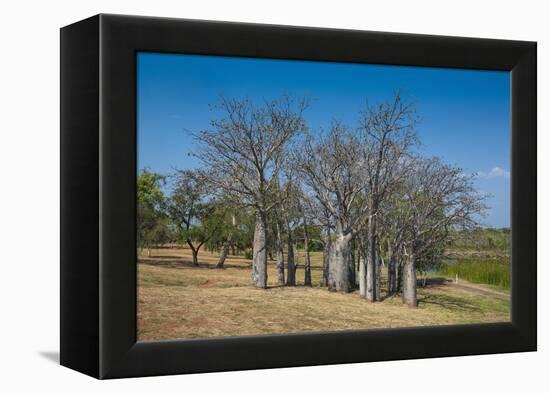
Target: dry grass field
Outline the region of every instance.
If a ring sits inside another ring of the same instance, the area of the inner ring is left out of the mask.
[[[303,287],[303,274],[302,255],[298,253],[297,287],[277,287],[276,282],[275,266],[272,260],[269,264],[269,289],[261,290],[250,286],[250,260],[229,256],[223,269],[216,269],[217,255],[202,250],[199,255],[200,268],[191,264],[190,250],[164,248],[152,250],[151,256],[140,254],[138,266],[138,340],[142,341],[273,334],[419,326],[482,323],[507,321],[511,318],[508,293],[485,286],[465,283],[456,284],[434,277],[428,280],[428,285],[418,291],[419,307],[415,309],[404,306],[400,297],[395,296],[378,303],[370,303],[359,297],[357,293],[346,294],[329,292],[320,286],[322,274],[321,267],[321,253],[313,253],[312,270],[313,287]]]

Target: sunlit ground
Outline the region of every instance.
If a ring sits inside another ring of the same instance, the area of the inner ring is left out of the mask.
[[[462,282],[458,285],[442,279],[432,278],[426,287],[418,290],[419,308],[410,308],[403,305],[399,296],[387,298],[377,303],[370,303],[359,297],[357,292],[346,294],[329,292],[326,288],[320,287],[322,274],[321,265],[322,253],[312,253],[312,288],[303,286],[303,256],[298,252],[297,287],[277,287],[274,260],[269,263],[269,290],[256,289],[250,286],[250,260],[229,256],[223,269],[214,268],[219,256],[202,250],[199,255],[200,268],[192,266],[190,250],[182,249],[154,249],[150,257],[142,253],[138,265],[138,341],[180,339],[222,336],[236,336],[383,328],[501,322],[510,320],[509,293],[486,286]]]

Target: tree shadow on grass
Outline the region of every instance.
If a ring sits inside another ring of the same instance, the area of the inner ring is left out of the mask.
[[[171,257],[167,258],[161,257],[156,257],[152,258],[144,259],[139,259],[138,263],[151,266],[180,269],[185,268],[200,268],[203,266],[196,266],[190,261],[179,258]]]
[[[482,308],[471,303],[466,300],[459,298],[442,294],[427,294],[418,299],[419,304],[425,303],[426,304],[431,304],[440,306],[444,308],[456,311],[482,311]]]
[[[306,289],[310,288],[315,289],[322,289],[323,287],[316,285],[306,285],[302,283],[296,283],[296,285],[278,284],[273,285],[269,285],[264,289],[268,289],[287,288],[291,288]],[[324,289],[326,290],[326,286]]]
[[[251,268],[251,262],[246,264],[236,264],[228,263],[226,262],[222,268],[218,268],[214,265],[216,264],[209,265],[209,267],[214,269],[221,270],[230,268],[231,269],[246,270],[250,270]]]
[[[152,266],[167,268],[182,269],[212,269],[221,270],[229,268],[243,270],[250,269],[250,264],[245,265],[241,264],[237,265],[237,264],[226,263],[223,268],[217,268],[215,263],[208,263],[199,261],[199,265],[194,265],[192,261],[184,258],[179,257],[167,256],[158,256],[146,258],[141,258],[137,261],[141,264]]]
[[[452,282],[453,281],[444,277],[431,277],[426,279],[426,286],[442,286],[447,285],[447,284]],[[418,280],[417,280],[420,287],[422,283],[422,280]]]

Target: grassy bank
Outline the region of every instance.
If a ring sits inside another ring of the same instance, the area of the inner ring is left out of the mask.
[[[510,287],[510,272],[509,263],[505,261],[476,259],[465,259],[451,264],[441,264],[438,269],[438,273],[447,277],[454,278],[458,273],[459,279],[464,279],[470,282],[492,285],[507,289]]]

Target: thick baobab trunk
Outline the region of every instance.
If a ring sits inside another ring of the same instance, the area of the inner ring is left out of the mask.
[[[277,264],[276,266],[278,282],[279,285],[284,285],[285,283],[284,255],[282,243],[280,226],[278,220],[276,223],[276,254]]]
[[[417,287],[415,265],[414,259],[415,259],[414,255],[411,251],[411,254],[407,256],[405,263],[403,267],[403,303],[404,303],[411,307],[417,307]]]
[[[326,233],[323,246],[323,283],[322,281],[323,286],[328,286],[329,272],[330,257],[331,241],[330,233]]]
[[[351,234],[345,235],[339,232],[336,236],[331,245],[331,255],[329,269],[329,277],[328,288],[333,291],[350,292],[353,290],[353,282],[349,272],[349,258]]]
[[[377,255],[376,228],[375,217],[371,217],[369,220],[368,229],[368,237],[367,258],[366,265],[367,263],[366,274],[366,299],[372,302],[379,300],[377,297],[378,290],[377,289],[377,275],[378,267],[377,269],[378,259]]]
[[[312,285],[311,276],[311,265],[309,249],[309,238],[307,230],[307,224],[305,216],[304,217],[304,245],[305,257],[304,268],[305,272],[304,273],[304,285],[306,286],[310,286]]]
[[[367,256],[367,279],[366,292],[365,296],[367,300],[374,302],[381,299],[379,296],[380,292],[378,287],[377,289],[378,278],[377,280],[378,272],[378,257],[377,252],[378,248],[376,242],[376,225],[375,218],[371,217],[369,221],[368,239]]]
[[[223,268],[227,256],[229,252],[229,244],[230,240],[229,240],[224,243],[220,257],[216,266],[216,268]]]
[[[256,217],[253,244],[252,280],[253,285],[258,288],[267,288],[267,272],[266,227],[266,216],[264,212],[257,212]]]

